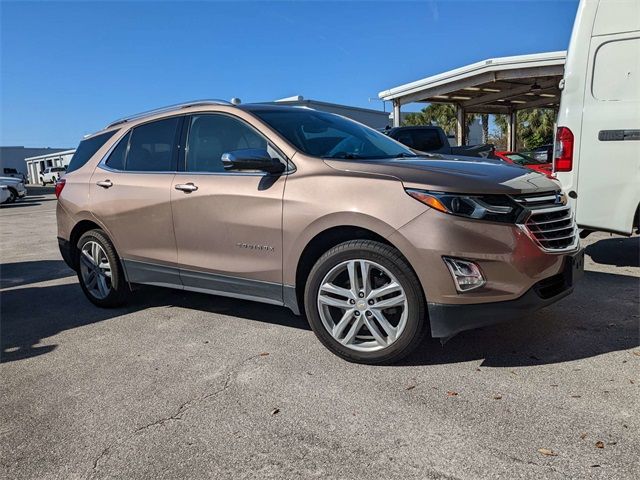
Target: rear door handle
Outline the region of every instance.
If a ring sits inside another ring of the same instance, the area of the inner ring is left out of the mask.
[[[107,189],[113,186],[113,184],[110,180],[106,179],[108,180],[100,181],[96,182],[97,185],[106,189]]]
[[[186,193],[190,193],[198,190],[198,187],[192,183],[188,183],[184,184],[176,184],[174,188],[178,190],[182,191]]]

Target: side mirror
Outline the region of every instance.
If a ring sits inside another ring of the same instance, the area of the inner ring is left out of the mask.
[[[282,173],[285,169],[285,165],[278,159],[272,158],[266,149],[241,149],[225,153],[221,157],[225,170],[257,170],[275,174]]]

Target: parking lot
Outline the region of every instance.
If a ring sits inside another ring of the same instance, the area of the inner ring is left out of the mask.
[[[0,399],[0,469],[4,478],[348,478],[482,479],[487,478],[637,478],[640,465],[639,239],[596,234],[586,238],[587,271],[573,295],[537,314],[508,323],[461,334],[442,346],[435,340],[425,340],[422,350],[401,365],[378,367],[349,364],[330,354],[316,339],[306,323],[283,308],[218,297],[148,287],[140,290],[126,308],[101,311],[86,300],[73,273],[61,260],[56,242],[55,199],[50,189],[31,189],[27,200],[0,208],[2,354]]]

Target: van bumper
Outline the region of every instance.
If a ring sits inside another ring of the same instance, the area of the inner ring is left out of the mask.
[[[526,315],[552,304],[572,293],[576,281],[582,276],[584,269],[584,250],[580,250],[573,255],[566,257],[562,271],[555,275],[537,282],[534,286],[517,299],[505,301],[476,304],[448,304],[428,303],[428,310],[432,336],[446,340],[463,331],[521,318]]]

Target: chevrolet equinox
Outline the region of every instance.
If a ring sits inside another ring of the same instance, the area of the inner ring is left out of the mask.
[[[344,359],[365,363],[389,363],[403,358],[418,346],[425,331],[443,341],[461,331],[520,316],[550,304],[571,293],[583,263],[573,214],[556,182],[525,168],[482,159],[460,159],[421,154],[370,128],[343,117],[306,108],[250,104],[238,106],[222,101],[200,101],[169,107],[122,119],[81,141],[64,177],[56,184],[58,235],[62,257],[77,273],[82,290],[91,302],[100,307],[118,307],[130,296],[132,284],[146,284],[227,296],[285,306],[297,314],[304,313],[317,337],[330,350]]]

